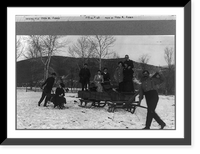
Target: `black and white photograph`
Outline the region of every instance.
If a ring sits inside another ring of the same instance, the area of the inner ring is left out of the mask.
[[[164,132],[166,130],[176,130],[176,32],[176,15],[172,14],[163,16],[149,16],[145,15],[131,16],[127,15],[107,16],[96,16],[82,15],[78,16],[16,15],[16,39],[15,43],[16,55],[16,125],[15,123],[16,130],[145,130],[160,130]],[[102,22],[102,24],[96,28],[97,23]]]
[[[8,9],[7,23],[8,27],[7,34],[7,81],[6,128],[6,138],[1,145],[80,145],[109,145],[120,146],[127,145],[131,146],[144,145],[191,145],[191,59],[191,26],[191,2],[177,7],[170,7],[166,5],[155,7],[78,7],[12,7]]]

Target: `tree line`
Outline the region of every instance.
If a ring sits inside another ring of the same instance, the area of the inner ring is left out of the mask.
[[[16,57],[17,59],[23,56],[27,59],[32,59],[31,62],[32,63],[31,67],[32,81],[34,80],[35,76],[37,76],[37,66],[36,59],[40,58],[43,66],[43,81],[48,77],[49,72],[53,72],[55,70],[50,65],[52,56],[53,56],[60,52],[65,48],[71,57],[80,58],[81,60],[76,62],[76,69],[80,70],[84,63],[90,63],[91,58],[95,59],[98,65],[98,69],[102,69],[103,65],[102,59],[107,58],[112,58],[116,59],[120,57],[116,52],[111,50],[111,48],[114,44],[116,40],[114,36],[106,35],[102,35],[82,36],[74,43],[69,45],[69,41],[63,36],[53,35],[30,35],[25,38],[21,37],[17,37],[16,46],[17,53]],[[167,66],[164,70],[165,80],[165,85],[163,89],[165,88],[165,94],[169,94],[173,93],[174,89],[175,81],[175,68],[173,63],[174,61],[174,53],[173,48],[166,47],[164,51],[164,56]],[[139,57],[138,61],[140,64],[141,71],[147,68],[148,63],[151,58],[149,54],[144,54]],[[74,74],[74,70],[72,67],[69,74],[64,77],[69,77],[72,79]],[[23,41],[27,43],[26,50],[23,44]]]

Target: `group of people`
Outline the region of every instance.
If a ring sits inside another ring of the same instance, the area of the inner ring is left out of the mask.
[[[129,59],[129,56],[127,55],[125,55],[125,60],[123,63],[122,61],[118,62],[118,66],[115,71],[114,76],[115,81],[117,81],[118,85],[118,91],[121,92],[134,92],[134,86],[133,82],[134,70],[133,70],[134,68],[133,61]]]
[[[118,89],[116,89],[120,92],[134,92],[133,76],[134,72],[134,68],[133,61],[129,59],[129,55],[125,55],[125,60],[123,63],[122,61],[118,62],[118,66],[115,71],[114,76],[115,81],[118,83]],[[101,92],[106,89],[109,88],[111,83],[110,82],[111,80],[110,75],[108,71],[108,68],[104,67],[103,70],[104,71],[98,70],[96,75],[94,77],[93,82],[96,87],[96,91],[99,92]],[[82,85],[82,91],[87,91],[90,83],[90,78],[91,76],[89,68],[88,70],[88,65],[85,63],[83,68],[80,70],[79,74],[80,82]]]
[[[105,67],[103,70],[103,72],[100,70],[98,70],[96,75],[94,77],[93,82],[96,88],[95,88],[97,92],[102,92],[103,90],[103,86],[110,85],[110,74],[108,72],[108,68]],[[90,75],[90,70],[88,69],[88,65],[85,63],[83,68],[82,68],[79,73],[80,81],[81,85],[82,83],[82,91],[87,91],[89,89],[90,79],[91,73]]]
[[[147,110],[146,123],[144,128],[142,129],[150,129],[150,128],[153,118],[157,121],[160,126],[160,129],[163,129],[166,125],[164,121],[159,117],[155,111],[159,98],[157,90],[159,85],[163,82],[163,76],[159,73],[158,72],[154,74],[154,75],[150,77],[150,74],[148,70],[144,70],[142,73],[142,77],[141,84],[139,90],[139,104],[141,104],[141,102],[145,95],[145,97],[147,106]],[[124,91],[128,86],[128,91],[134,91],[133,82],[133,72],[134,74],[133,67],[134,69],[133,61],[129,59],[128,55],[125,56],[125,61],[123,62],[119,62],[114,75],[115,80],[119,83],[119,91]],[[102,92],[103,90],[103,86],[110,85],[110,76],[107,68],[104,68],[102,73],[99,69],[94,77],[94,83],[97,88],[97,92]],[[46,97],[44,104],[44,106],[46,106],[51,97],[51,92],[55,79],[56,75],[57,74],[53,73],[51,75],[42,85],[43,92],[41,98],[38,103],[38,107],[44,99]],[[87,64],[84,64],[84,67],[80,70],[79,74],[81,85],[82,83],[82,91],[87,90],[91,75],[89,70]],[[62,106],[63,103],[67,103],[64,97],[65,96],[64,85],[63,83],[60,83],[59,87],[56,89],[55,96],[58,106]]]

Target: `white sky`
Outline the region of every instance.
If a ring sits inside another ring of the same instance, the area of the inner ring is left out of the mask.
[[[146,54],[150,55],[150,58],[148,64],[154,65],[157,66],[161,66],[166,65],[166,62],[164,58],[164,49],[167,47],[171,48],[171,46],[174,50],[174,36],[172,35],[115,35],[113,36],[117,39],[116,40],[111,49],[111,50],[116,52],[119,56],[121,58],[128,54],[130,58],[134,61],[138,62],[139,57],[144,54]],[[82,36],[74,35],[69,35],[64,38],[71,42],[67,45],[69,46],[76,42],[77,39]],[[60,53],[56,55],[65,56],[69,56],[68,52],[67,51],[67,47],[63,49],[63,52],[58,52]]]
[[[116,52],[120,57],[121,58],[128,54],[131,60],[138,61],[139,57],[144,54],[148,54],[150,55],[149,64],[158,66],[160,65],[161,66],[166,65],[166,63],[164,57],[164,49],[167,47],[173,47],[174,50],[174,36],[170,35],[148,35],[150,36],[144,35],[118,35],[114,36],[116,39],[116,40],[111,49],[111,50]],[[78,38],[82,36],[67,36],[68,40],[70,40],[71,43],[69,45],[75,42],[76,42],[77,37]],[[67,54],[66,50],[65,53],[59,53],[62,55],[67,55]]]

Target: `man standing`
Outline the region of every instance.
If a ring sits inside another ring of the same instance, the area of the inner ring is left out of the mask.
[[[79,73],[80,81],[81,85],[82,83],[82,91],[84,91],[84,89],[87,90],[87,85],[89,84],[91,73],[90,75],[90,70],[88,69],[88,65],[85,63],[83,68],[82,68]]]
[[[143,77],[142,79],[142,83],[140,87],[139,94],[139,103],[140,105],[142,98],[143,100],[143,94],[145,97],[148,109],[147,110],[146,124],[144,129],[150,129],[151,124],[153,119],[155,119],[158,124],[160,125],[160,129],[162,129],[166,126],[165,122],[161,119],[155,111],[159,98],[157,90],[159,83],[160,85],[163,81],[163,77],[159,73],[155,73],[152,77],[149,77],[149,72],[146,70],[145,69],[142,73]]]
[[[49,101],[51,93],[51,91],[55,81],[56,73],[52,73],[51,76],[52,77],[47,78],[45,82],[43,83],[41,88],[43,89],[43,92],[41,97],[38,103],[38,105],[39,107],[41,103],[44,99],[46,97],[44,105],[45,108],[46,106],[48,101]]]

